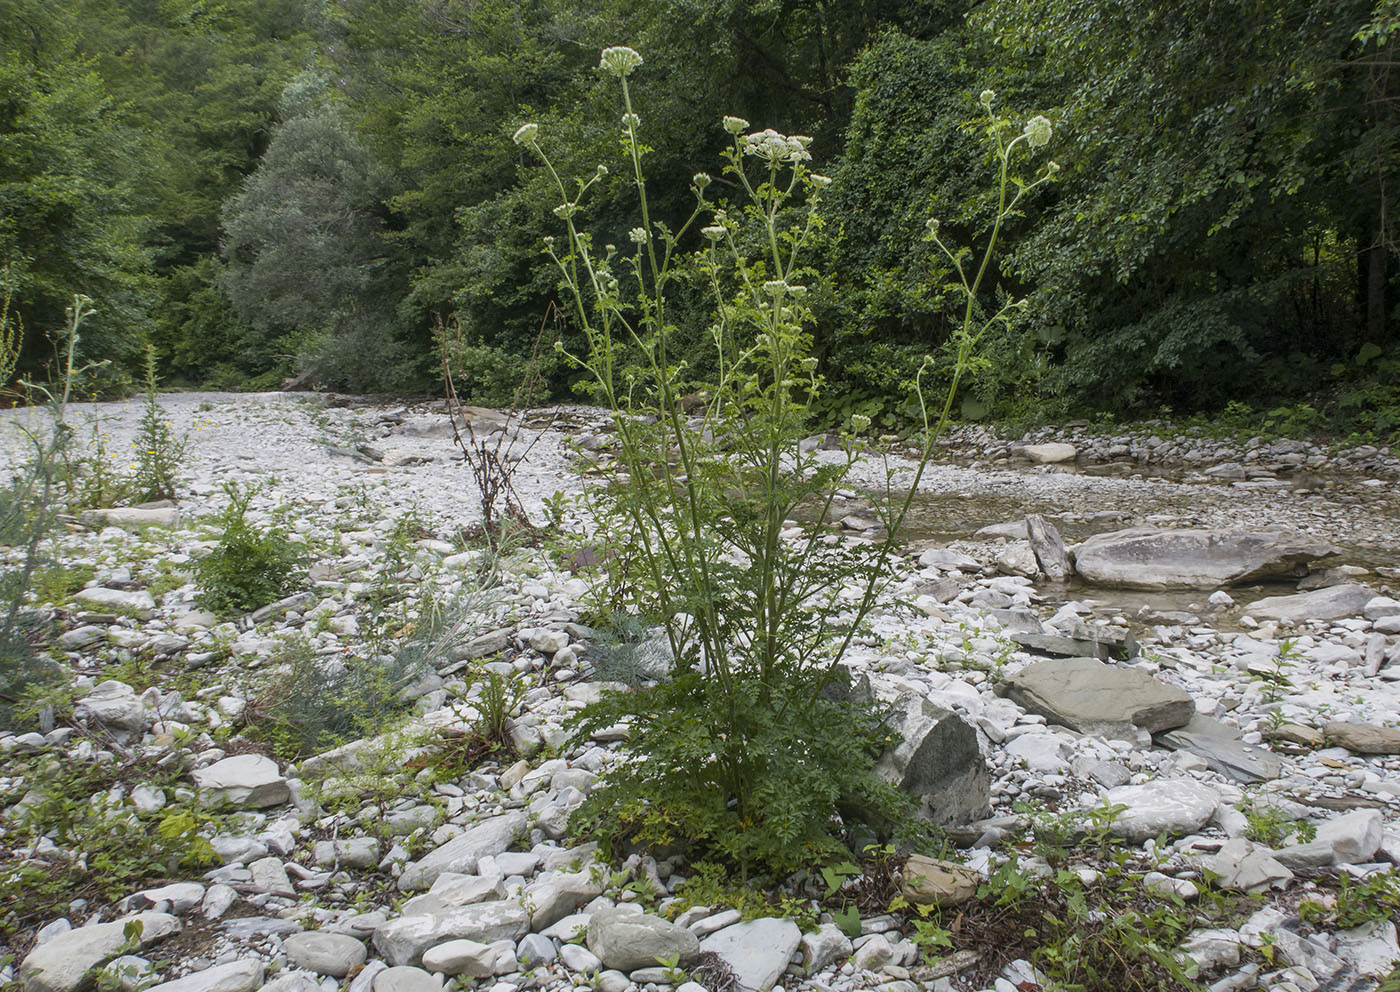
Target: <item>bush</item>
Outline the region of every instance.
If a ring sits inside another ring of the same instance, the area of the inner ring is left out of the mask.
[[[706,198],[714,179],[701,172],[692,181],[697,206],[678,228],[652,222],[628,77],[642,59],[629,48],[605,50],[601,66],[619,79],[625,107],[621,135],[641,213],[625,254],[612,245],[598,251],[580,226],[581,202],[606,171],[567,187],[540,146],[539,126],[526,123],[514,139],[538,155],[555,182],[568,238],[547,244],[589,352],[570,357],[612,412],[619,450],[602,503],[604,534],[629,534],[641,579],[632,583],[631,611],[662,623],[672,662],[671,678],[630,693],[616,694],[582,712],[578,741],[607,725],[627,721],[631,759],[607,774],[577,820],[606,839],[681,846],[690,854],[720,860],[746,874],[784,874],[841,856],[850,837],[887,830],[906,818],[909,801],[874,774],[876,759],[889,742],[868,710],[830,698],[842,658],[890,575],[895,540],[973,348],[989,328],[1018,310],[1012,299],[989,318],[974,308],[1001,224],[1052,171],[1009,192],[1012,149],[1045,144],[1050,122],[1036,117],[1016,136],[1009,121],[990,113],[992,93],[983,94],[999,164],[998,211],[986,251],[948,250],[931,220],[928,237],[958,276],[950,291],[962,311],[943,412],[930,411],[919,384],[933,360],[925,355],[914,375],[922,454],[915,470],[873,497],[887,537],[871,544],[826,541],[821,527],[791,528],[802,507],[829,508],[860,454],[853,435],[872,426],[868,416],[852,416],[842,458],[833,461],[803,447],[824,389],[813,353],[810,287],[821,280],[805,258],[822,220],[818,208],[830,180],[809,170],[808,138],[749,129],[747,120],[724,118],[731,142],[723,175],[738,202],[714,203]],[[681,268],[710,286],[713,382],[698,403],[681,400],[688,373],[678,355],[668,293]],[[686,258],[681,247],[695,228],[708,246]]]
[[[305,576],[307,553],[278,529],[260,531],[248,523],[246,515],[250,502],[257,492],[256,488],[241,490],[231,482],[223,487],[230,500],[220,518],[222,532],[218,546],[196,563],[194,570],[198,603],[219,615],[248,612],[287,596],[301,584]]]
[[[145,401],[134,444],[136,462],[131,484],[138,502],[176,499],[178,484],[178,474],[187,451],[188,439],[176,435],[157,399],[156,355],[153,347],[148,346],[145,361]]]

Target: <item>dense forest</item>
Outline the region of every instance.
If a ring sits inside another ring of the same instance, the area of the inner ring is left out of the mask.
[[[1152,3],[1147,0],[602,0],[586,5],[540,0],[0,0],[0,279],[25,332],[25,366],[39,375],[74,292],[97,301],[83,346],[103,365],[93,390],[121,390],[147,343],[157,347],[166,381],[224,388],[271,388],[294,373],[331,390],[424,392],[440,388],[439,342],[449,339],[458,394],[481,404],[502,403],[533,360],[559,398],[573,398],[576,377],[540,336],[577,346],[571,326],[553,316],[558,274],[541,249],[560,226],[545,169],[510,137],[532,120],[564,176],[585,176],[612,162],[585,218],[598,244],[626,242],[634,198],[619,162],[617,91],[598,78],[598,50],[626,43],[646,59],[632,83],[648,156],[653,218],[673,222],[691,210],[690,175],[719,169],[723,114],[810,138],[814,165],[829,176],[812,296],[813,330],[832,415],[861,412],[893,424],[922,355],[949,347],[941,271],[924,229],[930,216],[958,243],[975,242],[994,212],[977,95],[994,88],[1002,113],[1050,118],[1058,176],[1002,234],[1005,251],[983,302],[1011,293],[1030,300],[1019,321],[986,340],[961,400],[964,415],[1024,418],[1262,409],[1285,404],[1383,438],[1400,419],[1400,288],[1393,200],[1400,192],[1400,93],[1390,87],[1398,0]],[[673,316],[677,346],[702,382],[706,304],[681,286]]]

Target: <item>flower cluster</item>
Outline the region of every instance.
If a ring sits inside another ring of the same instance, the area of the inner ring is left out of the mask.
[[[538,123],[526,123],[519,128],[513,135],[513,139],[516,144],[528,147],[532,147],[536,144],[539,127]]]
[[[770,128],[744,136],[741,140],[743,154],[754,156],[775,164],[784,163],[795,164],[812,159],[807,149],[812,139],[803,135],[786,136]]]
[[[606,48],[602,53],[599,67],[617,77],[624,78],[643,63],[642,57],[633,49],[623,46]]]
[[[1031,118],[1025,125],[1024,133],[1030,148],[1037,148],[1042,147],[1049,142],[1052,132],[1051,122],[1043,116],[1038,115]]]

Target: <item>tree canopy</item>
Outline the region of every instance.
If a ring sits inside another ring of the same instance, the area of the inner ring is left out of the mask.
[[[989,223],[985,154],[975,137],[979,93],[990,88],[1004,111],[1050,118],[1059,180],[1003,232],[1008,255],[986,284],[984,306],[1008,291],[1032,301],[1023,320],[983,342],[983,360],[966,390],[965,413],[1025,416],[1216,409],[1230,402],[1272,404],[1328,390],[1336,401],[1375,407],[1380,373],[1399,366],[1394,196],[1398,129],[1390,47],[1400,21],[1395,0],[1149,3],[1145,0],[920,0],[737,0],[570,5],[554,0],[221,0],[80,0],[61,9],[35,0],[0,0],[0,262],[27,328],[53,328],[74,291],[100,301],[90,358],[111,358],[114,379],[144,341],[156,343],[170,372],[190,382],[270,384],[298,369],[335,389],[433,389],[434,326],[457,325],[482,396],[531,352],[558,285],[541,249],[557,220],[547,177],[509,138],[528,119],[549,132],[566,175],[617,165],[617,97],[597,80],[597,51],[624,42],[646,58],[635,88],[657,218],[673,224],[690,210],[690,175],[715,168],[725,114],[812,138],[811,153],[834,182],[826,199],[814,298],[816,353],[839,398],[828,413],[898,414],[901,383],[950,333],[923,222],[936,215],[953,238],[971,242]],[[589,221],[598,244],[626,242],[627,184],[616,167],[597,186]],[[704,334],[707,310],[680,291],[673,314],[678,343]],[[551,366],[551,388],[569,395],[569,370]],[[32,333],[26,362],[43,361],[42,335]]]

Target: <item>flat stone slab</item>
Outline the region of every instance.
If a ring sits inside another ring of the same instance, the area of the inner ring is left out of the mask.
[[[1228,585],[1262,578],[1302,576],[1309,562],[1337,553],[1333,546],[1283,531],[1226,531],[1198,529],[1131,528],[1092,536],[1074,548],[1076,570],[1084,580],[1092,584],[1128,588],[1157,589],[1216,589]]]
[[[416,862],[407,866],[398,883],[399,890],[407,892],[430,887],[443,872],[474,874],[480,859],[489,856],[493,857],[506,851],[514,840],[527,827],[527,815],[522,811],[514,811],[491,817],[478,823],[459,836],[440,846]]]
[[[1183,750],[1197,755],[1205,760],[1210,768],[1241,784],[1253,784],[1280,777],[1283,770],[1283,759],[1266,748],[1244,743],[1238,731],[1212,718],[1196,713],[1187,725],[1162,734],[1155,739],[1158,744],[1173,750]]]
[[[290,800],[290,789],[276,762],[270,758],[257,754],[244,754],[224,759],[190,773],[191,777],[209,802],[228,802],[240,807],[259,808],[280,805]]]
[[[1357,722],[1329,722],[1323,726],[1323,733],[1326,738],[1355,753],[1387,755],[1400,754],[1400,730]]]
[[[592,915],[587,934],[587,947],[607,968],[627,972],[657,965],[659,959],[677,958],[677,964],[683,967],[691,962],[699,951],[699,939],[688,930],[662,918],[646,914],[606,909]]]
[[[774,986],[786,969],[791,957],[801,942],[801,930],[790,919],[762,918],[726,927],[707,937],[700,944],[700,951],[716,954],[726,962],[734,973],[741,987],[749,992],[766,992]]]
[[[217,965],[173,981],[153,986],[148,992],[239,992],[252,992],[262,987],[265,971],[264,961],[256,958],[246,958],[221,965]]]
[[[487,944],[500,940],[518,941],[529,929],[529,914],[519,901],[507,899],[469,905],[440,914],[398,917],[379,927],[374,933],[373,944],[387,962],[393,966],[418,965],[425,950],[451,940],[465,939]]]
[[[1306,622],[1310,620],[1325,621],[1361,615],[1367,606],[1376,596],[1375,591],[1365,585],[1345,584],[1289,595],[1263,598],[1255,602],[1247,612],[1256,619],[1271,619],[1294,624]]]
[[[1048,442],[1046,443],[1025,445],[1021,450],[1025,457],[1036,464],[1053,464],[1073,461],[1077,455],[1077,450],[1074,445],[1062,442]]]
[[[1140,785],[1127,785],[1108,790],[1102,799],[1106,805],[1127,807],[1109,824],[1109,832],[1138,844],[1160,835],[1175,836],[1197,833],[1213,816],[1220,803],[1220,795],[1208,786],[1187,778],[1169,778],[1156,780]]]
[[[147,911],[122,920],[72,929],[53,937],[35,948],[26,956],[19,970],[21,992],[73,992],[87,982],[90,971],[122,953],[127,943],[125,928],[133,919],[141,924],[140,946],[144,946],[180,930],[182,925],[174,915]]]
[[[80,513],[80,520],[84,525],[92,527],[115,526],[125,528],[137,528],[147,526],[157,526],[171,528],[178,526],[180,519],[179,510],[173,507],[156,508],[123,507],[87,510]]]
[[[1090,657],[1042,661],[1026,666],[1005,682],[1004,694],[1023,707],[1053,722],[1086,734],[1114,739],[1135,740],[1139,729],[1157,733],[1186,725],[1197,712],[1191,695],[1133,668],[1109,665]]]

